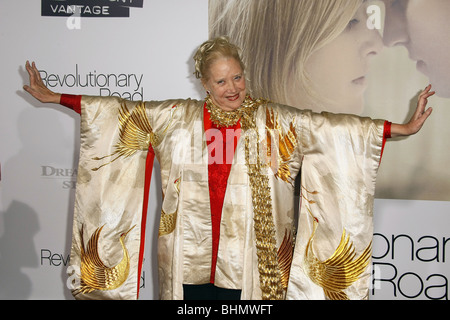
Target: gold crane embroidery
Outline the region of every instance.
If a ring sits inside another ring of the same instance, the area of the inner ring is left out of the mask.
[[[171,213],[173,214],[169,214],[165,213],[162,209],[161,214],[161,219],[159,229],[159,237],[162,236],[169,234],[173,232],[175,228],[177,217],[177,212]]]
[[[105,166],[117,160],[118,158],[123,157],[127,158],[139,151],[147,151],[151,145],[156,148],[161,142],[160,137],[154,133],[147,116],[144,102],[141,102],[130,112],[125,103],[122,103],[119,112],[119,141],[115,146],[115,152],[107,156],[92,158],[97,161],[110,157],[117,156],[108,163],[104,164],[97,168],[92,169],[94,172]]]
[[[292,264],[293,252],[293,239],[291,233],[286,229],[284,238],[278,250],[278,263],[281,275],[281,281],[284,289],[287,289],[289,280],[291,264]]]
[[[290,127],[288,132],[285,135],[279,123],[278,113],[276,116],[273,110],[268,109],[267,107],[266,112],[267,152],[269,162],[269,165],[274,173],[276,178],[279,178],[284,181],[293,184],[293,179],[290,172],[289,166],[289,162],[294,151],[297,145],[297,134],[294,125],[294,121],[290,123]],[[273,150],[275,154],[271,154]],[[274,155],[276,159],[272,159]]]
[[[307,209],[313,218],[313,231],[306,247],[304,260],[306,267],[306,271],[311,280],[316,284],[322,287],[326,296],[332,300],[348,300],[348,295],[343,291],[357,281],[368,266],[371,256],[372,244],[371,242],[356,260],[355,248],[344,228],[339,246],[330,258],[322,262],[315,256],[313,248],[313,241],[319,222],[317,218],[313,216],[309,208]]]
[[[87,245],[87,248],[85,249],[83,237],[83,226],[80,231],[81,241],[81,272],[80,287],[74,291],[74,295],[81,293],[85,294],[98,290],[107,291],[119,288],[125,282],[128,277],[130,268],[130,260],[128,251],[124,244],[124,240],[127,235],[134,227],[134,226],[126,232],[121,234],[119,239],[123,252],[123,258],[115,267],[107,267],[101,260],[98,250],[98,243],[101,232],[104,226],[102,226],[95,231],[90,238]]]
[[[174,230],[176,225],[177,215],[177,211],[173,212],[175,213],[169,214],[165,213],[164,210],[161,210],[161,214],[159,230],[159,237],[162,236],[172,233]],[[179,178],[174,181],[174,186],[177,193],[179,194],[180,190],[180,188],[181,178]]]

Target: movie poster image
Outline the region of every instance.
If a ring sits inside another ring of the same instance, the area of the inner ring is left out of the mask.
[[[376,197],[386,199],[434,200],[443,201],[450,200],[450,171],[447,164],[450,157],[447,140],[450,134],[447,122],[450,117],[450,60],[447,55],[450,50],[450,25],[446,22],[450,14],[450,2],[446,0],[389,0],[379,1],[345,0],[209,0],[209,37],[225,35],[240,47],[246,67],[247,86],[253,96],[266,98],[284,104],[303,109],[311,109],[317,112],[350,113],[402,123],[409,118],[416,105],[418,93],[431,83],[436,94],[430,103],[434,110],[424,129],[416,136],[405,139],[394,139],[386,145],[378,176]]]

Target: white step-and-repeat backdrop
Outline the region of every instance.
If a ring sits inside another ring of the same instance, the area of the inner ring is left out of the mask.
[[[79,115],[58,105],[44,105],[34,100],[21,89],[28,79],[24,66],[26,60],[35,61],[46,84],[57,92],[96,95],[117,95],[134,100],[181,98],[204,98],[204,92],[193,74],[192,57],[198,45],[229,23],[245,16],[250,27],[253,18],[268,26],[276,26],[278,0],[259,1],[255,0],[220,1],[227,6],[218,8],[216,1],[198,0],[59,0],[17,0],[0,2],[1,77],[0,138],[0,299],[73,299],[66,285],[70,245],[79,138]],[[448,142],[450,131],[447,123],[450,118],[450,69],[447,55],[450,50],[450,30],[439,20],[450,15],[450,2],[438,0],[366,1],[350,13],[341,10],[338,15],[347,19],[344,28],[330,5],[307,6],[284,16],[285,21],[294,15],[299,25],[297,30],[290,22],[288,36],[299,34],[284,44],[296,46],[298,57],[309,56],[308,61],[296,60],[299,67],[309,71],[313,82],[330,94],[330,101],[339,102],[330,111],[349,112],[401,123],[406,119],[415,103],[417,92],[431,82],[439,93],[432,101],[434,114],[420,134],[405,140],[392,141],[387,144],[379,173],[375,216],[372,299],[447,299],[450,255],[450,176]],[[141,283],[140,299],[158,299],[156,246],[160,207],[157,163],[151,188],[146,251]],[[301,85],[286,76],[285,85],[294,96],[280,98],[300,107],[307,102],[312,109],[316,104]],[[244,54],[260,52],[276,43],[267,31],[251,48],[244,48]],[[265,18],[253,14],[255,4],[267,6]],[[336,24],[336,31],[327,35],[321,27],[326,16],[328,32]],[[298,0],[294,6],[307,4],[308,0]],[[229,37],[236,37],[235,30],[229,28]],[[239,30],[255,31],[242,25]],[[277,34],[283,35],[281,22]],[[248,64],[253,62],[249,54],[246,58]],[[427,39],[427,31],[435,37]],[[339,96],[331,96],[335,89]],[[327,63],[330,53],[333,61]],[[338,4],[342,1],[326,0]]]

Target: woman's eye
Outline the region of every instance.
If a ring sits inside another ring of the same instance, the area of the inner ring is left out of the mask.
[[[358,19],[352,19],[349,23],[347,27],[349,30],[351,29],[360,22]]]

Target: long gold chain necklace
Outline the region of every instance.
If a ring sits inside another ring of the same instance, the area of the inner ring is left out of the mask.
[[[256,120],[252,114],[244,114],[242,121],[242,126],[245,131],[253,131],[253,135],[246,132],[245,137],[245,157],[252,196],[252,200],[254,215],[255,242],[257,251],[259,276],[260,278],[260,287],[262,295],[262,300],[282,300],[284,297],[284,290],[282,284],[278,260],[275,225],[274,225],[272,201],[268,175],[263,172],[264,165],[260,157],[259,142],[260,137],[256,125]],[[259,100],[255,102],[257,106],[265,101]]]

